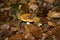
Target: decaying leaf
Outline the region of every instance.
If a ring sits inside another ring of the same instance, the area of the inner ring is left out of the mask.
[[[22,40],[22,39],[20,34],[15,34],[17,35],[13,35],[8,39],[11,40]]]
[[[53,18],[60,18],[60,12],[57,12],[53,11],[55,12],[50,12],[48,13],[48,17]]]

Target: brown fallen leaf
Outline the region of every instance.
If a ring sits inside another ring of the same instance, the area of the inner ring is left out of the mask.
[[[22,38],[20,34],[15,34],[17,35],[13,35],[9,37],[9,40],[22,40]]]
[[[19,30],[19,27],[11,27],[11,31],[13,31],[11,32]]]
[[[57,26],[55,22],[49,21],[48,20],[48,25],[53,26]]]

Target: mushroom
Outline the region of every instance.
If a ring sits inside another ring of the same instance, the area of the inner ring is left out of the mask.
[[[34,16],[31,14],[25,13],[27,14],[23,14],[20,18],[20,19],[28,24],[31,24],[29,23],[35,21],[33,20]]]
[[[23,14],[20,18],[22,21],[27,22],[33,22],[33,20],[34,16],[30,14],[26,13],[27,14]]]

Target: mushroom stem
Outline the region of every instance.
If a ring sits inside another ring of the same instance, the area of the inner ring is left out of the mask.
[[[26,22],[26,24],[30,25],[30,22]]]

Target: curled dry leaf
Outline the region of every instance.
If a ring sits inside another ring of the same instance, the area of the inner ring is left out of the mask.
[[[42,24],[40,23],[39,23],[37,24],[39,28]]]
[[[36,24],[37,23],[40,21],[40,18],[38,17],[34,17],[33,20]]]
[[[32,9],[34,12],[38,7],[38,5],[37,4],[34,4],[30,5],[29,9]]]
[[[10,27],[10,25],[8,24],[3,24],[0,28],[1,29],[9,29]]]
[[[60,18],[60,12],[57,12],[53,11],[55,12],[50,12],[46,15],[48,15],[48,17],[53,18]]]
[[[19,29],[19,27],[11,27],[11,32],[18,31]]]
[[[55,22],[49,21],[48,20],[48,25],[53,26],[57,26]]]

